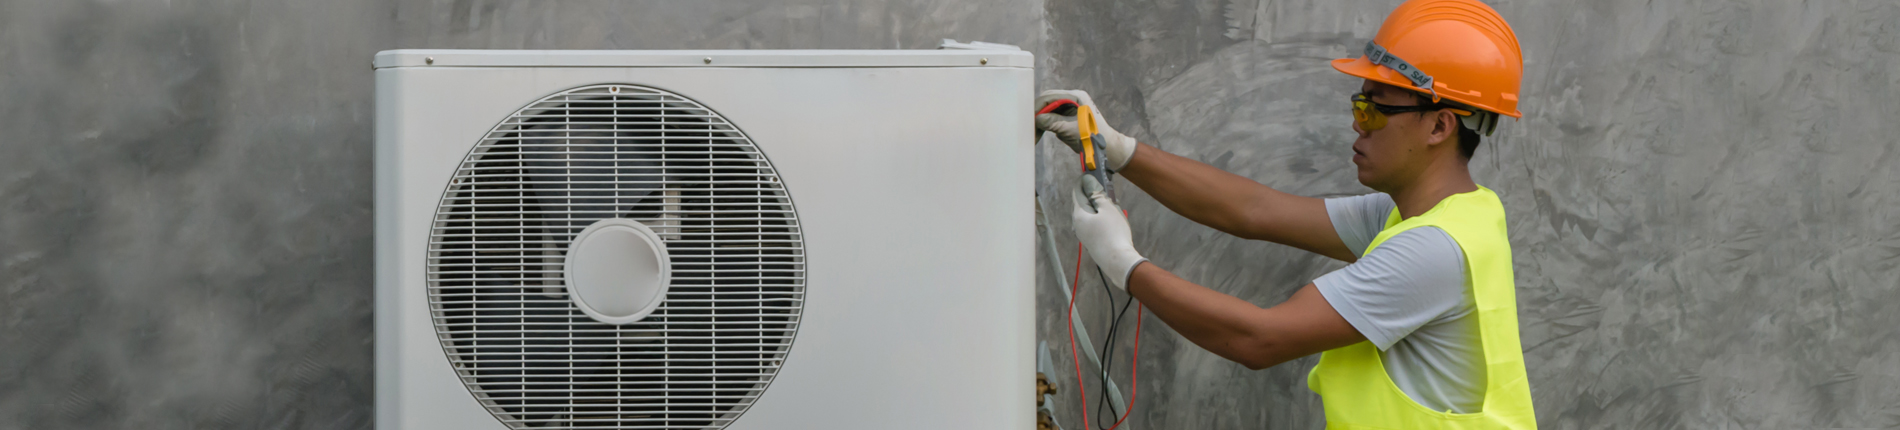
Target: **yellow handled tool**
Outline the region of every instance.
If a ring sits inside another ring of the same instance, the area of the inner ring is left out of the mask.
[[[1072,100],[1057,100],[1038,110],[1037,114],[1055,113],[1061,115],[1072,115],[1077,118],[1078,134],[1080,135],[1082,166],[1085,172],[1096,178],[1098,182],[1103,185],[1104,192],[1111,200],[1115,199],[1113,184],[1110,180],[1105,152],[1103,148],[1098,148],[1103,138],[1097,132],[1097,126],[1090,106],[1080,104]]]
[[[1078,121],[1078,129],[1081,141],[1083,163],[1085,171],[1090,172],[1098,170],[1096,151],[1094,143],[1096,135],[1093,117],[1089,106],[1079,104],[1076,109]]]

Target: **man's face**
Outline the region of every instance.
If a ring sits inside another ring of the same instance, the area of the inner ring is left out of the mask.
[[[1413,178],[1429,164],[1428,142],[1432,137],[1432,129],[1437,111],[1386,114],[1385,126],[1377,130],[1364,130],[1356,120],[1352,127],[1358,134],[1352,146],[1354,154],[1352,160],[1357,167],[1359,182],[1377,191],[1389,192]],[[1389,106],[1415,106],[1421,104],[1419,98],[1409,91],[1392,85],[1366,80],[1360,90],[1374,103]]]

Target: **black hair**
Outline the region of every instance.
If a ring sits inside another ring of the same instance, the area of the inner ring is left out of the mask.
[[[1462,121],[1458,121],[1458,138],[1459,152],[1466,160],[1470,160],[1474,154],[1481,141],[1481,137],[1479,133],[1465,126]]]

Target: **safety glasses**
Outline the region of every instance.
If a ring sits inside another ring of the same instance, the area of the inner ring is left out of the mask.
[[[1435,104],[1404,106],[1384,105],[1371,101],[1367,94],[1362,93],[1351,96],[1352,110],[1355,121],[1361,130],[1368,131],[1375,131],[1385,127],[1388,116],[1405,113],[1430,111],[1444,109],[1448,109],[1461,116],[1471,115],[1472,112],[1447,106],[1442,104]]]

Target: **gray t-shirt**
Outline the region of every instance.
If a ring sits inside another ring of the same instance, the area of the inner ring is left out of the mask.
[[[1418,403],[1434,410],[1469,413],[1481,411],[1486,377],[1474,298],[1466,287],[1463,255],[1457,243],[1444,231],[1435,227],[1420,227],[1394,235],[1369,254],[1364,251],[1383,228],[1396,203],[1385,193],[1326,199],[1327,212],[1340,238],[1353,253],[1361,256],[1358,261],[1314,280],[1319,293],[1356,329],[1381,350],[1381,358],[1394,385]]]

